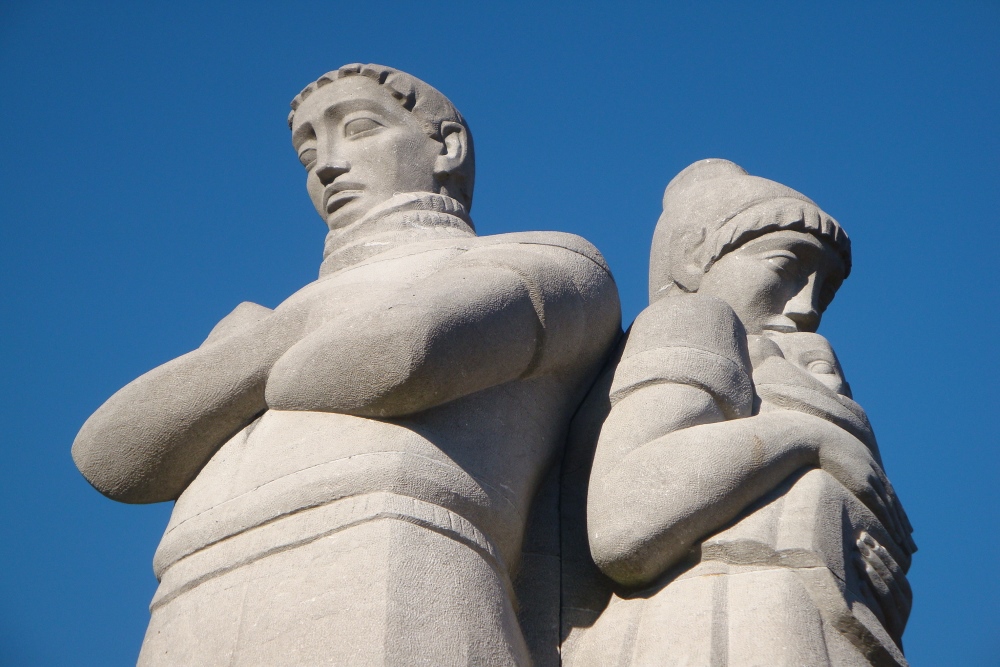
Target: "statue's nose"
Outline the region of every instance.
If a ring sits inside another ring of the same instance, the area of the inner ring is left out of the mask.
[[[788,318],[795,322],[799,331],[810,332],[815,332],[818,327],[820,317],[818,312],[814,309],[809,309],[804,312],[792,311],[784,313]]]
[[[325,186],[330,184],[340,175],[350,170],[350,164],[345,161],[327,161],[317,167],[316,173],[321,183]]]
[[[787,303],[782,313],[796,324],[799,331],[815,332],[820,322],[820,314],[816,306],[816,285],[815,276],[812,276],[804,287],[791,299]]]

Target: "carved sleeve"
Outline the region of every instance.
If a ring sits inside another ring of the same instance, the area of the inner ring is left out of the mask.
[[[618,325],[617,295],[610,277],[585,258],[564,250],[526,248],[521,243],[475,248],[431,276],[386,298],[324,325],[294,346],[276,363],[267,383],[266,403],[272,408],[325,411],[386,418],[411,414],[499,384],[540,373],[555,372],[567,365],[597,361],[613,341]]]

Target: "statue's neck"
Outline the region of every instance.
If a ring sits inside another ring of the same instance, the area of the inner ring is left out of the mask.
[[[326,237],[323,262],[320,268],[320,278],[358,263],[373,256],[410,243],[438,238],[466,237],[475,235],[473,224],[462,204],[448,196],[429,192],[412,192],[398,194],[372,209],[362,217],[344,228],[331,230]]]

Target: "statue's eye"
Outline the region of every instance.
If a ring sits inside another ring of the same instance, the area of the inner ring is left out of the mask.
[[[809,372],[816,374],[831,375],[835,374],[836,371],[832,363],[825,360],[816,360],[807,365]]]
[[[767,254],[766,259],[771,267],[781,274],[787,277],[797,277],[798,275],[800,262],[798,257],[793,253],[786,251],[777,251]]]
[[[361,117],[350,121],[345,124],[344,129],[345,137],[356,137],[384,127],[385,126],[371,118],[365,117]]]
[[[299,159],[303,166],[308,170],[312,168],[316,163],[317,155],[316,149],[312,148],[308,148],[299,153]]]

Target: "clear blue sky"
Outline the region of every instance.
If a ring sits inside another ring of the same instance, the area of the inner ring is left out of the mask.
[[[628,322],[645,306],[649,243],[664,186],[676,172],[700,157],[724,157],[806,193],[842,222],[855,242],[855,267],[820,328],[835,344],[857,397],[875,424],[888,470],[912,520],[919,549],[911,574],[916,602],[904,643],[914,665],[996,665],[1000,651],[995,555],[998,549],[997,356],[997,257],[1000,216],[1000,6],[995,2],[842,2],[836,11],[805,8],[820,3],[390,3],[366,2],[3,3],[0,9],[0,232],[3,468],[0,499],[0,664],[107,667],[135,662],[155,585],[150,562],[171,507],[117,505],[92,490],[73,467],[68,449],[79,426],[112,392],[143,372],[197,346],[216,321],[243,299],[273,306],[317,274],[325,227],[310,206],[285,122],[289,101],[308,81],[347,62],[378,62],[406,70],[437,86],[464,112],[474,132],[478,162],[474,216],[481,234],[552,228],[582,234],[603,250],[617,278]]]

